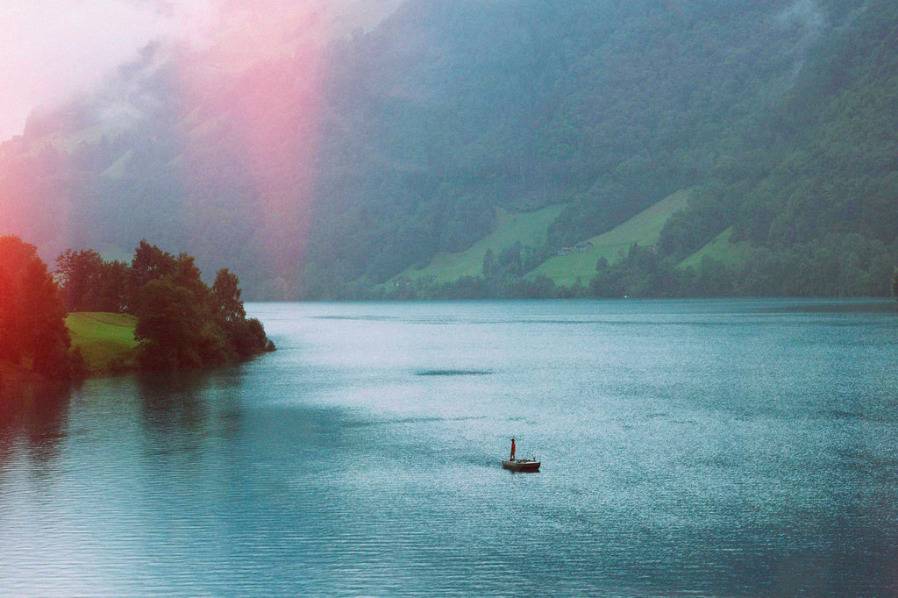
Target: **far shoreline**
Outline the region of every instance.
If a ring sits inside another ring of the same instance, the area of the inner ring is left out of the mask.
[[[875,306],[879,312],[898,311],[898,302],[895,298],[883,297],[834,297],[824,296],[816,297],[776,296],[709,296],[707,297],[528,297],[512,298],[508,297],[492,298],[414,298],[404,299],[388,298],[366,299],[248,299],[245,303],[255,305],[290,304],[384,304],[447,303],[557,302],[588,303],[659,302],[673,302],[712,301],[716,302],[759,301],[775,301],[814,304],[830,302],[835,312],[848,305]]]

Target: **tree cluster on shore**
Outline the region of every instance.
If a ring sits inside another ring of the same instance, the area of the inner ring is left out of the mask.
[[[242,360],[274,348],[259,320],[246,317],[237,276],[226,269],[219,270],[212,286],[205,284],[192,256],[182,253],[176,256],[144,241],[139,244],[130,263],[105,260],[94,250],[67,251],[58,258],[55,277],[40,258],[35,247],[14,236],[0,236],[0,363],[53,380],[68,380],[86,375],[85,363],[79,351],[71,348],[71,340],[65,322],[67,311],[101,311],[133,314],[137,319],[138,361],[141,369],[164,370],[212,367]]]
[[[46,265],[39,257],[35,247],[14,236],[0,236],[0,361],[49,378],[66,379],[79,375],[83,370],[83,362],[77,352],[70,351],[70,338],[64,322],[66,311],[57,286]]]
[[[130,264],[105,260],[94,250],[65,251],[57,260],[57,274],[68,311],[99,311],[129,313],[137,317],[136,338],[140,343],[138,359],[142,369],[167,370],[211,367],[242,360],[274,348],[259,320],[246,317],[237,276],[226,268],[219,270],[211,287],[204,282],[193,257],[184,253],[173,255],[145,241],[140,241]]]

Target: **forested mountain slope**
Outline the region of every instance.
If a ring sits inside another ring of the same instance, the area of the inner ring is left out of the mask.
[[[96,95],[34,119],[23,136],[0,146],[0,209],[12,230],[39,244],[129,247],[145,236],[196,254],[205,271],[229,262],[257,297],[446,296],[558,294],[885,294],[898,256],[898,5],[889,0],[628,1],[574,0],[555,2],[407,1],[372,30],[322,44],[298,39],[280,52],[246,60],[239,69],[212,69],[206,52],[154,45]],[[651,249],[638,248],[598,266],[594,280],[564,291],[537,276],[557,253],[609,231],[665,198],[689,189],[687,208],[669,217]],[[456,279],[396,276],[474,248],[485,256],[487,239],[505,239],[499,214],[529,213],[550,206],[563,206],[545,230],[492,248],[488,272]],[[726,253],[724,242],[738,244],[739,252]]]

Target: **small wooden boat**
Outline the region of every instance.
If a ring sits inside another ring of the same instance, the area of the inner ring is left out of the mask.
[[[515,472],[537,472],[541,465],[540,461],[533,459],[511,459],[502,461],[502,467]]]

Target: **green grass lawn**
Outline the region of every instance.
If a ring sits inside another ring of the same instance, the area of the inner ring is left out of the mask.
[[[736,265],[744,261],[747,256],[750,245],[744,241],[731,241],[732,227],[729,227],[700,249],[679,263],[678,268],[698,267],[706,255],[728,266]]]
[[[134,366],[136,353],[137,341],[133,338],[137,320],[133,315],[99,312],[75,312],[69,314],[66,319],[73,346],[79,348],[91,373],[109,373],[115,364],[129,368]]]
[[[633,243],[637,243],[641,246],[650,246],[656,243],[663,227],[672,214],[686,207],[690,194],[689,190],[681,190],[669,196],[607,232],[588,239],[594,246],[585,252],[551,257],[531,272],[530,276],[545,275],[559,285],[568,286],[575,284],[578,279],[584,284],[588,284],[595,274],[595,267],[599,257],[604,257],[611,263],[617,260],[621,254],[626,252]]]
[[[496,229],[464,251],[455,253],[441,253],[435,256],[426,267],[419,269],[409,267],[395,278],[404,277],[413,280],[431,276],[438,282],[450,282],[465,276],[481,276],[484,256],[490,248],[497,255],[503,250],[518,242],[525,246],[540,247],[545,241],[548,227],[557,217],[564,206],[559,204],[542,208],[531,212],[509,212],[502,210],[498,213],[498,223]]]

